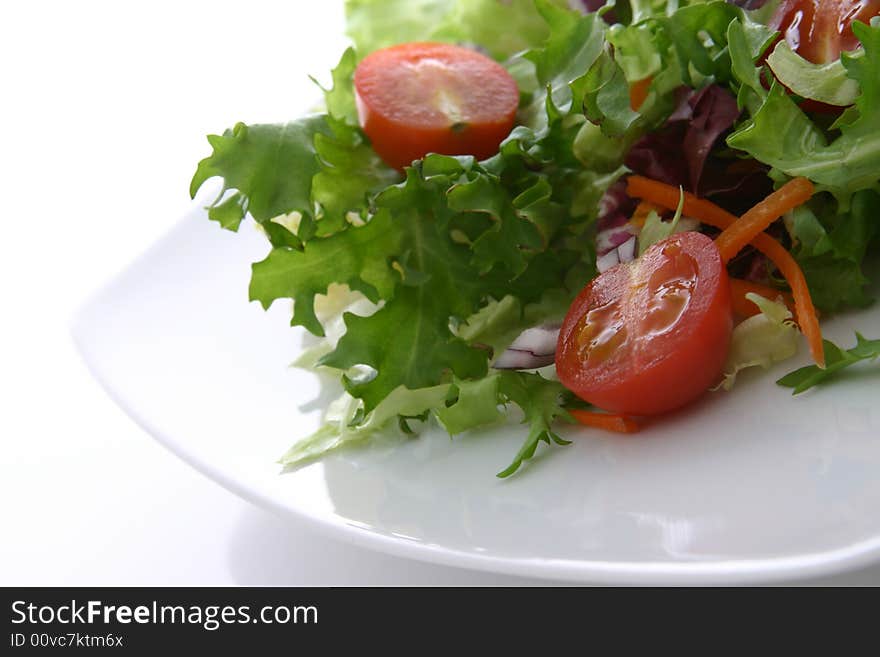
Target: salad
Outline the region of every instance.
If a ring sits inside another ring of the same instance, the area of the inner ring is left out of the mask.
[[[208,218],[235,232],[248,215],[269,240],[268,256],[253,265],[249,297],[267,308],[277,300],[293,300],[292,323],[316,337],[295,364],[334,374],[346,392],[326,410],[323,427],[296,442],[280,461],[291,466],[390,429],[413,435],[423,423],[439,423],[451,436],[519,415],[525,424],[522,446],[498,476],[508,477],[534,455],[540,442],[565,446],[565,421],[617,432],[637,431],[642,418],[678,409],[705,394],[726,394],[742,369],[790,359],[804,343],[814,361],[777,381],[797,393],[830,380],[844,367],[880,356],[880,342],[857,334],[855,346],[846,350],[822,339],[820,318],[871,303],[866,266],[880,247],[880,0],[615,1],[507,0],[348,0],[346,12],[351,43],[332,72],[322,111],[277,125],[238,125],[208,139],[214,152],[200,162],[189,189],[193,196],[210,177],[222,177],[224,189],[208,209]]]

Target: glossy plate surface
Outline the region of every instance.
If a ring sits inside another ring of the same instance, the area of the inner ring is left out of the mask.
[[[281,513],[304,517],[347,541],[386,552],[449,565],[570,581],[641,584],[767,582],[830,573],[880,560],[880,373],[868,367],[832,386],[795,397],[773,383],[779,375],[807,361],[805,345],[797,359],[769,372],[745,372],[733,393],[712,393],[696,406],[654,424],[635,437],[606,436],[590,430],[564,428],[573,445],[545,449],[516,476],[501,481],[493,475],[509,463],[525,435],[516,423],[453,439],[436,430],[401,444],[388,438],[368,447],[346,450],[296,471],[283,473],[275,461],[295,440],[317,428],[321,410],[335,394],[322,388],[316,375],[287,367],[301,348],[302,333],[288,326],[288,308],[278,303],[267,314],[246,299],[250,264],[268,252],[263,237],[247,223],[238,235],[222,230],[197,209],[83,308],[74,322],[73,334],[86,362],[114,399],[160,442],[197,469],[243,497]],[[826,336],[849,347],[856,329],[874,338],[880,319],[877,308],[826,323]]]

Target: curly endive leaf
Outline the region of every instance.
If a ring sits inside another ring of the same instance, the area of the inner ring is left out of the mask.
[[[326,116],[316,115],[283,124],[253,125],[238,124],[221,135],[209,135],[208,140],[213,148],[213,154],[201,161],[189,187],[192,198],[204,182],[211,177],[220,176],[224,179],[224,190],[237,190],[239,211],[236,222],[228,217],[221,224],[234,230],[247,210],[260,223],[280,215],[298,212],[310,217],[315,214],[311,196],[312,177],[321,170],[313,142],[316,134],[333,135]]]
[[[799,394],[834,377],[839,371],[863,361],[869,361],[880,358],[880,339],[872,340],[866,339],[860,334],[856,332],[857,344],[849,350],[842,350],[833,343],[827,340],[823,342],[826,364],[824,370],[814,365],[803,367],[788,374],[777,381],[778,385],[793,388],[792,395]]]
[[[499,391],[505,399],[518,405],[525,415],[524,423],[529,425],[529,432],[521,448],[510,465],[499,473],[497,477],[504,478],[516,472],[523,463],[534,456],[539,442],[554,443],[558,445],[568,445],[570,441],[565,440],[552,430],[551,426],[558,418],[570,422],[574,421],[564,406],[565,402],[572,397],[571,393],[558,382],[545,379],[537,373],[515,372],[504,372],[499,385]]]
[[[390,213],[381,211],[368,223],[328,237],[314,239],[304,244],[301,250],[290,248],[274,248],[266,259],[253,265],[249,294],[251,300],[257,300],[267,309],[275,299],[289,298],[294,300],[293,325],[302,325],[315,335],[323,335],[323,329],[314,313],[314,298],[316,294],[324,294],[332,283],[346,283],[351,289],[359,291],[373,302],[392,297],[395,283],[401,279],[390,266],[390,258],[400,251],[402,235],[393,229]]]

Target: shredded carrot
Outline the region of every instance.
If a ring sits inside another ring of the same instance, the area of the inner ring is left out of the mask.
[[[569,411],[574,418],[581,424],[591,427],[619,433],[633,433],[639,431],[639,425],[629,416],[574,409]]]
[[[630,86],[629,92],[630,94],[630,106],[633,111],[637,111],[642,105],[647,98],[653,78],[650,75],[649,77],[633,82]]]
[[[636,208],[630,219],[630,223],[640,228],[644,226],[646,220],[652,211],[659,213],[664,209],[654,204],[646,201],[641,201]]]
[[[728,262],[757,235],[761,233],[777,219],[805,202],[812,196],[814,189],[812,182],[800,176],[789,181],[754,206],[721,233],[715,241],[724,262]]]
[[[731,295],[734,313],[742,317],[749,317],[759,313],[759,307],[745,296],[749,293],[754,293],[773,301],[781,299],[796,318],[796,309],[793,297],[790,293],[765,285],[737,278],[730,277]]]
[[[666,209],[675,210],[680,200],[681,191],[678,187],[640,176],[634,175],[627,178],[627,193],[630,197],[645,200]],[[684,192],[683,215],[698,219],[704,223],[723,229],[736,221],[737,217],[711,202],[699,198],[688,192]]]
[[[824,368],[825,364],[823,343],[816,310],[813,304],[803,272],[793,257],[782,245],[764,232],[752,237],[751,244],[771,260],[786,280],[791,289],[800,329],[806,338],[813,358],[818,366]],[[639,176],[629,176],[627,183],[627,193],[632,197],[646,200],[671,210],[677,208],[680,198],[680,188]],[[683,213],[704,223],[724,230],[737,221],[737,217],[712,203],[685,192],[684,197]]]
[[[781,244],[765,233],[761,233],[752,240],[752,244],[771,260],[785,279],[791,289],[795,307],[795,314],[799,327],[807,340],[811,354],[815,362],[819,367],[824,369],[825,363],[823,340],[818,320],[818,314],[813,304],[805,277],[800,267],[794,258]]]

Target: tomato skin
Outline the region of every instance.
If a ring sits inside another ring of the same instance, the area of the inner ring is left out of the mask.
[[[560,382],[581,398],[604,410],[630,415],[655,415],[676,409],[696,399],[718,380],[727,356],[733,324],[729,279],[713,240],[697,232],[678,233],[652,246],[637,260],[615,266],[589,283],[572,304],[561,328],[557,346],[556,365]]]
[[[860,44],[852,29],[852,21],[857,20],[868,24],[872,17],[880,15],[880,0],[783,0],[769,22],[769,27],[779,31],[792,49],[806,59],[817,64],[832,62],[839,58],[841,52],[855,50]]]
[[[519,91],[515,81],[500,64],[473,50],[448,44],[432,43],[408,43],[373,52],[358,64],[354,78],[359,121],[377,153],[390,166],[400,169],[432,152],[450,155],[471,155],[483,160],[496,153],[500,143],[512,130],[519,101]]]

